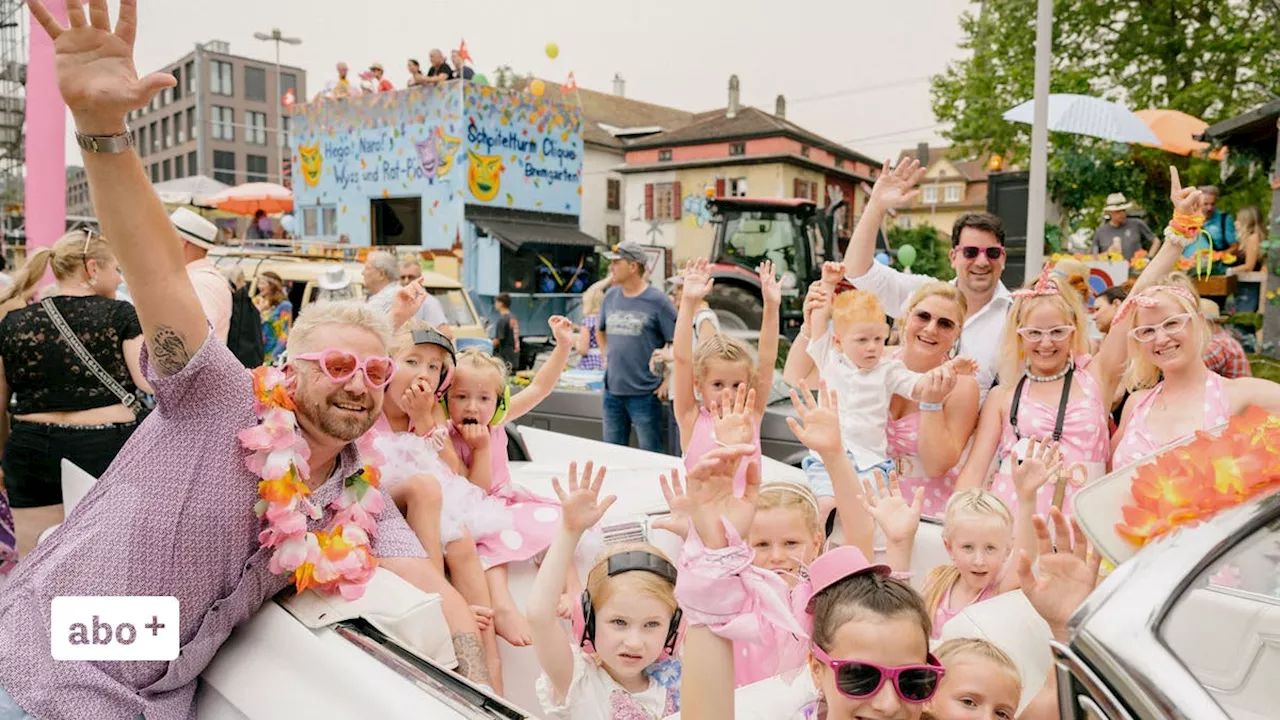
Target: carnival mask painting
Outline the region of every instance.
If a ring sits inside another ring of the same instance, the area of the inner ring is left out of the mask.
[[[431,178],[435,175],[438,166],[437,143],[437,138],[433,135],[426,140],[416,141],[415,145],[421,169],[426,177]]]
[[[497,194],[500,188],[501,174],[504,169],[500,155],[480,155],[472,151],[468,150],[470,165],[469,176],[469,183],[472,194],[476,199],[487,202],[493,199]]]
[[[441,128],[436,128],[438,161],[436,167],[437,176],[444,177],[452,170],[457,153],[461,145],[461,138],[445,134]]]
[[[307,185],[314,188],[319,184],[323,167],[323,157],[321,150],[320,143],[317,142],[311,146],[299,145],[298,148],[303,178]]]

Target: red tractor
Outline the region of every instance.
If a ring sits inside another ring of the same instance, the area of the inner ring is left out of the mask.
[[[732,335],[749,335],[758,332],[762,322],[763,303],[756,267],[764,260],[772,261],[781,278],[784,295],[780,314],[781,332],[793,339],[802,324],[804,295],[810,283],[820,279],[822,263],[839,257],[834,231],[834,217],[845,201],[825,210],[819,209],[812,200],[726,197],[716,197],[710,201],[716,229],[711,258],[714,287],[706,302],[718,315],[723,330]]]

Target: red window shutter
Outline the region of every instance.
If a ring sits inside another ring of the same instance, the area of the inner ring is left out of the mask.
[[[817,202],[818,198],[818,183],[810,181],[809,186],[809,193],[808,198],[813,201]]]
[[[645,184],[645,220],[651,220],[654,218],[654,188],[653,184]]]
[[[802,179],[796,178],[793,182],[793,197],[800,198],[804,197],[805,188],[805,184]]]
[[[673,183],[672,200],[672,212],[674,220],[681,220],[682,203],[681,184],[678,182]]]
[[[726,180],[723,178],[717,178],[715,182],[715,194],[717,197],[721,197],[725,196],[726,190]]]

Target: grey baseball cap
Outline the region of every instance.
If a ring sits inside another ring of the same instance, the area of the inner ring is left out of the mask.
[[[644,265],[647,259],[644,249],[639,243],[631,242],[625,242],[614,246],[610,249],[605,251],[602,255],[609,260],[616,260],[620,259],[638,263]]]

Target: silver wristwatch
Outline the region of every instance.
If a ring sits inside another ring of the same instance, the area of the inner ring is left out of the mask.
[[[75,135],[78,144],[84,151],[103,154],[118,154],[127,152],[135,146],[131,133],[126,129],[125,133],[108,136],[85,135],[77,131]]]

